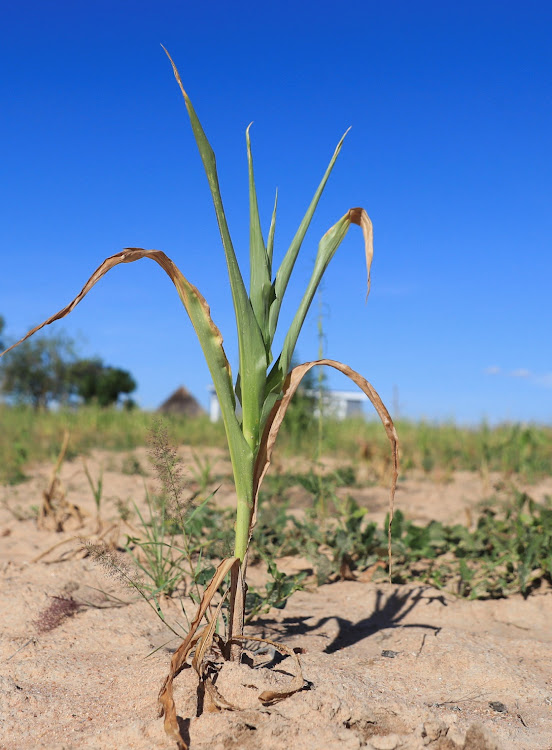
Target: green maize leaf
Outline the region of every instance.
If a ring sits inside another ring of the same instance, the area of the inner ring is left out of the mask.
[[[250,220],[250,298],[252,307],[259,326],[261,330],[267,351],[271,348],[268,339],[268,318],[269,302],[271,291],[271,269],[262,233],[260,221],[254,175],[253,162],[249,132],[251,125],[246,129],[246,137],[248,164],[249,180]]]
[[[314,196],[294,238],[283,259],[274,281],[274,300],[270,308],[269,319],[269,329],[270,341],[272,342],[276,330],[281,306],[288,283],[305,235],[307,231],[324,189],[341,149],[345,138],[350,129],[350,127],[342,137],[336,148],[321,182],[316,191]]]
[[[365,210],[361,208],[355,208],[349,210],[323,237],[320,242],[311,279],[284,341],[282,352],[273,367],[268,378],[267,387],[267,396],[272,393],[279,392],[288,372],[297,340],[309,308],[327,267],[345,236],[352,223],[359,225],[362,229],[364,238],[367,273],[367,286],[368,292],[370,285],[370,270],[373,254],[373,235],[372,224]],[[263,422],[274,401],[273,394],[263,408]]]
[[[276,217],[278,197],[278,191],[276,190],[275,200],[269,231],[267,242],[267,254],[269,266],[269,274],[271,277],[272,271],[272,264],[276,222]],[[267,367],[270,365],[273,359],[272,350],[272,339],[269,332],[268,336],[269,344],[267,352]],[[268,307],[269,311],[274,301],[274,286],[271,285],[269,298],[268,301]]]
[[[160,251],[137,248],[128,248],[106,259],[94,272],[78,295],[63,309],[30,331],[18,342],[4,352],[8,352],[45,326],[68,315],[80,302],[98,281],[112,268],[119,264],[133,262],[143,258],[148,258],[158,263],[172,280],[187,311],[200,343],[210,371],[220,404],[233,464],[236,468],[236,485],[240,484],[239,472],[246,477],[253,460],[253,455],[242,434],[235,413],[235,403],[230,366],[224,352],[222,335],[210,316],[210,310],[206,301],[197,288],[190,284],[170,258]],[[249,501],[251,497],[251,489],[246,482],[244,487],[237,487],[238,491],[242,491]]]
[[[275,233],[276,217],[278,197],[278,191],[276,190],[275,200],[267,242],[267,254],[269,265],[269,271],[271,276],[272,270],[272,265],[274,242]]]
[[[242,414],[242,431],[251,449],[255,451],[258,441],[258,428],[263,398],[267,364],[267,357],[262,333],[249,300],[233,247],[225,215],[220,192],[215,155],[196,114],[191,102],[184,88],[178,71],[167,50],[163,47],[171,63],[175,77],[183,95],[194,135],[208,180],[227,263],[236,320],[239,352]]]

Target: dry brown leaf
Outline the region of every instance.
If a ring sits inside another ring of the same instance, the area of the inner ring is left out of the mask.
[[[227,653],[224,655],[234,661],[239,661],[241,653],[241,646],[232,639],[234,632],[239,634],[243,633],[246,594],[245,577],[247,566],[248,555],[246,554],[242,564],[233,568],[231,574],[230,605],[230,610],[233,614],[229,622]]]
[[[110,270],[119,264],[132,262],[145,258],[153,260],[159,264],[172,280],[185,307],[190,313],[190,298],[195,296],[203,310],[207,321],[213,335],[222,349],[223,338],[218,328],[211,319],[209,306],[200,291],[188,281],[174,263],[164,252],[157,250],[148,250],[140,248],[125,248],[123,251],[109,257],[97,268],[76,297],[65,307],[42,323],[31,330],[17,342],[0,354],[2,356],[13,349],[46,326],[67,316],[82,300],[99,280]],[[225,357],[225,366],[229,376],[231,377],[229,365]]]
[[[260,702],[264,705],[271,705],[285,699],[303,688],[305,683],[300,663],[296,653],[291,649],[283,645],[264,638],[256,637],[237,636],[231,640],[250,641],[254,641],[268,644],[284,655],[290,656],[296,664],[296,673],[288,687],[282,690],[266,690],[258,696]],[[244,709],[228,701],[220,692],[213,682],[210,674],[203,677],[206,690],[213,704],[217,709],[232,710],[232,711]]]
[[[366,266],[368,271],[366,299],[368,298],[371,283],[370,276],[370,271],[373,258],[373,228],[372,223],[366,211],[362,208],[354,208],[349,210],[348,217],[351,222],[361,227],[363,233],[366,259]]]
[[[355,382],[368,397],[375,409],[385,429],[391,445],[393,466],[389,505],[388,545],[389,563],[389,575],[391,579],[391,524],[393,519],[396,485],[398,480],[399,462],[398,437],[391,416],[374,388],[365,378],[348,366],[334,360],[320,359],[320,360],[308,362],[293,368],[287,377],[283,387],[283,396],[274,406],[267,420],[255,465],[253,489],[254,503],[250,526],[250,536],[256,521],[258,498],[260,487],[270,465],[275,442],[286,412],[293,397],[302,379],[308,371],[314,367],[323,365],[330,366],[338,370]],[[362,219],[361,213],[358,218],[360,223]],[[363,232],[367,230],[363,225]]]
[[[51,473],[47,488],[42,493],[43,500],[38,514],[37,527],[57,532],[65,531],[65,526],[72,518],[76,523],[76,527],[80,528],[84,522],[84,512],[76,505],[71,503],[67,500],[65,488],[59,475],[67,450],[69,439],[69,432],[65,430],[60,452]]]
[[[220,692],[213,681],[211,675],[206,675],[204,678],[204,683],[207,694],[210,698],[212,709],[209,709],[213,711],[223,710],[236,711],[242,710],[240,707],[228,701]]]
[[[231,557],[224,560],[220,563],[209,585],[205,591],[198,610],[187,635],[173,655],[170,666],[169,672],[160,691],[158,699],[160,717],[164,716],[164,727],[167,735],[175,741],[180,750],[188,750],[187,744],[180,734],[173,694],[173,680],[183,667],[190,652],[199,639],[194,637],[201,621],[217,590],[225,577],[235,564],[239,564],[239,558]]]
[[[351,560],[346,557],[342,561],[340,567],[340,571],[339,575],[341,580],[355,581],[357,578],[351,568]]]
[[[358,581],[364,583],[368,583],[372,581],[375,575],[379,569],[385,569],[385,563],[381,560],[379,560],[359,574],[356,579]]]
[[[204,629],[196,647],[192,663],[193,667],[201,679],[203,672],[203,662],[205,655],[210,648],[212,644],[217,622],[223,605],[228,595],[228,589],[221,598],[219,603],[208,625]]]
[[[288,647],[282,644],[264,638],[244,636],[235,636],[235,640],[255,641],[268,644],[284,655],[290,656],[296,665],[297,671],[291,682],[285,690],[267,690],[259,695],[259,701],[265,705],[276,703],[288,697],[302,689],[305,683],[299,659],[296,653]]]

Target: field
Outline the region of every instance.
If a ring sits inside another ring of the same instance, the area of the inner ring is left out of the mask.
[[[243,748],[324,750],[334,748],[465,750],[491,748],[538,750],[552,749],[552,635],[552,429],[533,426],[507,425],[474,429],[398,422],[402,467],[393,526],[391,583],[387,555],[389,453],[380,425],[362,422],[325,423],[323,436],[291,411],[265,484],[249,559],[248,636],[265,638],[293,649],[300,659],[305,687],[274,706],[258,702],[260,692],[290,683],[297,668],[292,658],[250,640],[244,664],[224,663],[215,684],[228,706],[220,711],[197,688],[197,675],[188,667],[174,681],[181,730],[193,750]],[[162,444],[147,451],[152,414],[89,409],[65,414],[2,408],[0,446],[0,558],[1,592],[0,749],[174,748],[156,714],[156,699],[173,653],[192,618],[197,600],[218,561],[230,551],[235,500],[222,428],[202,420],[171,419],[166,425],[181,462],[184,515],[176,519],[160,489],[159,464],[165,461]]]

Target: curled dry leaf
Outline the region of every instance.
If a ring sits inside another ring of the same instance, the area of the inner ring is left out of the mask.
[[[198,641],[192,662],[192,665],[200,678],[203,676],[203,666],[205,656],[212,644],[217,622],[223,605],[228,595],[228,589],[221,598],[219,603],[209,623],[204,629],[201,636]]]
[[[370,276],[370,272],[373,256],[373,225],[366,211],[362,208],[354,208],[349,210],[348,217],[351,222],[361,227],[363,233],[365,249],[367,273],[367,285],[366,298],[368,298],[371,283]]]
[[[204,627],[200,634],[196,634],[200,623],[212,599],[228,572],[233,571],[239,564],[239,558],[226,558],[218,567],[213,578],[205,592],[188,634],[172,657],[170,669],[159,695],[159,716],[165,716],[164,727],[168,736],[175,741],[180,750],[188,750],[188,745],[181,735],[179,729],[173,693],[173,681],[182,668],[191,651],[195,648],[192,665],[204,685],[214,707],[218,709],[240,710],[240,708],[224,698],[213,682],[205,657],[216,637],[221,650],[228,651],[229,643],[225,644],[215,631],[217,622],[224,602],[228,594],[228,589],[223,595],[208,625]],[[290,656],[296,664],[296,673],[288,687],[282,690],[267,690],[259,695],[259,701],[264,705],[270,705],[279,702],[303,688],[304,680],[299,660],[295,652],[283,645],[263,638],[235,636],[230,641],[252,640],[268,644],[284,655]]]
[[[296,653],[288,647],[282,644],[267,639],[256,637],[235,636],[236,639],[241,640],[256,641],[269,644],[283,655],[290,656],[295,663],[296,667],[296,673],[290,684],[284,690],[267,690],[259,695],[259,701],[264,705],[270,705],[278,702],[297,692],[303,688],[305,683],[299,659]]]
[[[169,276],[175,285],[186,307],[186,298],[192,295],[198,299],[210,318],[210,312],[206,301],[197,289],[187,281],[175,264],[164,252],[157,250],[148,250],[140,248],[125,248],[123,251],[107,258],[93,273],[77,296],[65,307],[31,330],[17,342],[1,353],[3,355],[15,348],[43,328],[67,316],[83,299],[98,281],[110,270],[119,264],[133,262],[144,258],[148,258],[158,263]],[[211,319],[213,331],[222,344],[222,335]]]
[[[388,535],[389,573],[391,578],[391,527],[394,509],[394,500],[398,478],[399,462],[398,437],[391,417],[377,392],[369,382],[357,372],[348,366],[335,360],[322,359],[302,364],[294,368],[288,375],[283,387],[283,396],[274,406],[267,420],[264,431],[254,470],[254,504],[250,527],[250,536],[256,521],[259,490],[270,465],[274,445],[288,407],[302,379],[309,370],[316,366],[326,365],[335,368],[354,381],[368,397],[375,409],[384,427],[391,445],[393,469],[390,491]]]
[[[296,672],[294,677],[287,687],[281,690],[265,690],[258,697],[259,701],[264,705],[272,705],[283,700],[304,688],[305,683],[299,659],[296,653],[291,649],[282,644],[264,638],[254,637],[236,636],[233,640],[246,641],[255,641],[268,644],[285,656],[290,656],[294,662],[296,667]],[[233,704],[223,696],[213,682],[210,674],[206,673],[203,676],[204,684],[213,704],[219,709],[232,710],[243,710],[242,707]]]
[[[189,654],[194,646],[199,640],[195,635],[201,621],[215,594],[225,577],[232,568],[240,562],[235,556],[224,560],[220,563],[209,585],[205,591],[198,610],[187,635],[173,655],[170,666],[169,672],[160,691],[158,699],[160,717],[164,716],[164,727],[167,735],[175,741],[180,750],[187,750],[187,744],[180,734],[173,693],[173,680],[183,667]]]

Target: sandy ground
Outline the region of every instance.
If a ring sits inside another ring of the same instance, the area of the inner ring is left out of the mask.
[[[415,750],[552,749],[552,591],[542,590],[525,600],[519,596],[497,601],[463,601],[426,586],[344,582],[294,594],[284,610],[273,611],[248,628],[249,635],[262,635],[299,650],[306,688],[280,703],[263,708],[257,697],[267,686],[282,685],[292,679],[294,667],[289,657],[267,667],[227,664],[216,681],[220,692],[242,710],[198,713],[195,673],[187,668],[175,680],[175,694],[183,732],[193,750],[263,749],[270,750],[350,750]],[[95,532],[94,505],[80,459],[65,463],[61,472],[68,499],[86,512],[84,527],[60,532],[39,530],[28,509],[39,504],[51,467],[38,465],[27,483],[0,491],[0,750],[47,748],[51,750],[172,748],[156,710],[157,693],[168,670],[170,655],[178,643],[149,608],[111,580],[89,559],[68,556],[79,545],[70,538]],[[459,472],[443,483],[413,476],[401,482],[396,503],[408,516],[420,522],[434,519],[469,523],[478,504],[490,491],[497,478]],[[153,478],[121,474],[123,454],[97,453],[87,461],[93,477],[104,467],[104,529],[117,517],[116,502],[144,498],[144,483],[153,484]],[[380,520],[386,513],[387,493],[384,488],[370,487],[356,491],[356,497]],[[44,627],[44,611],[68,596],[80,605],[51,630]],[[552,494],[552,478],[530,489],[536,500]],[[213,450],[214,473],[228,474],[228,464]],[[232,494],[227,481],[218,494],[218,502],[232,503]],[[166,602],[168,616],[179,618],[179,603]],[[141,466],[148,467],[144,452],[137,451]],[[64,543],[37,561],[38,557],[60,541]],[[102,592],[112,592],[120,601],[106,598]]]

